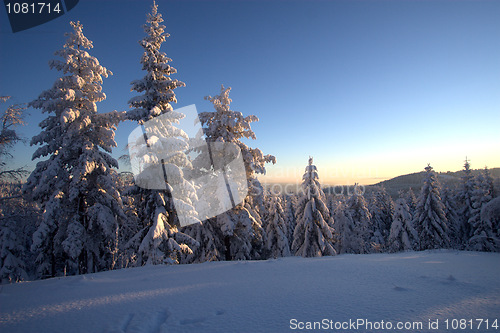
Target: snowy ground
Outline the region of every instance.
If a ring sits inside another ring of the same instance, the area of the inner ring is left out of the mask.
[[[490,326],[495,318],[500,322],[500,253],[486,253],[439,251],[435,252],[412,252],[396,254],[346,255],[318,258],[303,258],[295,257],[264,261],[219,262],[191,265],[146,267],[0,286],[0,332],[212,332],[288,332],[314,321],[337,332],[384,332],[388,330],[367,329],[364,323],[355,329],[346,325],[359,319],[370,321],[374,328],[389,321],[394,325],[393,332],[446,332],[445,319],[451,327],[453,319],[473,319],[474,329],[458,330],[449,332],[500,332],[500,327],[486,330],[485,322],[478,330],[479,319],[489,319]],[[423,329],[398,330],[394,327],[399,322],[422,322]],[[430,319],[434,324],[438,319],[438,330],[428,329]],[[345,326],[346,330],[335,330],[335,323]]]

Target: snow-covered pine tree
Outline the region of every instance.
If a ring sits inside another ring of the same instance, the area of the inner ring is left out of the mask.
[[[333,219],[333,212],[335,211],[337,207],[340,203],[337,199],[335,194],[328,193],[325,193],[327,200],[326,198],[327,203],[327,207],[329,210],[332,217]]]
[[[489,194],[489,190],[488,185],[485,180],[482,173],[481,173],[474,177],[475,184],[474,188],[472,192],[471,200],[472,206],[471,215],[468,221],[468,223],[471,228],[471,233],[474,234],[474,226],[480,222],[480,215],[482,206],[486,203],[491,200],[491,195]]]
[[[486,219],[490,220],[492,225],[493,230],[498,239],[500,239],[500,210],[497,210],[496,213],[490,214],[488,210],[494,207],[499,208],[499,202],[498,200],[494,203],[490,205],[488,204],[497,198],[498,190],[497,191],[498,186],[491,176],[489,169],[486,166],[483,171],[483,175],[485,183],[484,185],[487,190],[487,192],[491,198],[490,202],[489,201],[487,205],[491,208],[486,209],[487,211],[484,218],[482,214],[480,218],[484,220]],[[496,182],[500,184],[500,179],[497,177]]]
[[[406,200],[401,198],[396,200],[394,213],[390,233],[388,240],[388,246],[389,251],[394,252],[414,250],[418,248],[418,236],[412,223],[412,218]]]
[[[285,223],[287,231],[287,236],[289,243],[289,247],[291,247],[293,242],[293,235],[296,225],[296,217],[295,208],[296,196],[294,195],[289,195],[287,197],[285,209]]]
[[[0,117],[0,283],[5,282],[16,282],[28,279],[28,272],[30,267],[25,264],[31,261],[26,254],[30,254],[28,238],[32,236],[34,230],[33,229],[38,221],[37,216],[32,214],[34,205],[28,205],[22,196],[20,183],[12,182],[19,180],[23,175],[29,173],[23,168],[11,169],[7,168],[7,160],[12,157],[10,150],[17,143],[23,140],[16,129],[16,127],[24,124],[23,118],[26,107],[23,105],[9,105]],[[0,101],[4,102],[10,99],[10,96],[0,96]]]
[[[483,219],[483,214],[482,209],[492,198],[492,181],[491,177],[487,178],[489,175],[487,169],[481,173],[476,178],[475,176],[476,185],[472,193],[471,199],[473,208],[471,212],[471,216],[469,220],[472,235],[468,243],[467,248],[472,250],[483,251],[497,251],[498,246],[499,244],[494,227],[488,219]]]
[[[302,185],[303,193],[299,200],[297,212],[298,219],[294,232],[294,239],[292,245],[292,254],[297,256],[310,257],[327,256],[336,254],[334,247],[335,240],[334,239],[335,232],[333,228],[333,220],[324,201],[325,197],[320,184],[316,166],[314,164],[311,156],[304,172]]]
[[[362,194],[358,184],[355,184],[352,195],[347,199],[346,206],[347,225],[344,226],[344,232],[347,234],[343,236],[345,243],[342,250],[346,253],[355,253],[360,254],[372,252],[372,247],[370,243],[370,236],[368,229],[370,225],[371,215],[367,207],[366,201]]]
[[[216,224],[217,220],[213,218],[202,221],[202,223],[197,223],[187,226],[182,231],[197,241],[199,245],[193,251],[193,253],[184,255],[181,263],[200,263],[208,261],[219,261],[224,259],[222,251],[223,251],[223,245],[220,241],[223,239],[220,228],[219,230]]]
[[[500,237],[498,227],[500,224],[500,198],[497,197],[482,206],[479,222],[473,225],[473,235],[467,245],[467,249],[477,251],[500,252]]]
[[[420,249],[423,250],[449,247],[450,243],[448,232],[447,220],[445,212],[445,208],[440,196],[440,185],[434,172],[429,163],[425,169],[426,173],[418,200],[416,211],[413,222],[419,236]]]
[[[412,219],[415,213],[417,203],[417,199],[414,192],[411,187],[410,187],[406,194],[405,199],[407,204],[409,208],[409,211],[412,217]]]
[[[140,231],[129,241],[129,246],[134,247],[137,252],[137,265],[165,263],[178,263],[181,254],[193,253],[191,248],[198,245],[194,239],[179,230],[179,218],[188,219],[192,221],[198,220],[193,205],[197,195],[191,184],[184,179],[183,169],[192,167],[185,153],[188,148],[188,137],[186,133],[174,125],[185,115],[173,110],[170,103],[177,102],[173,89],[184,86],[183,82],[171,79],[170,75],[178,72],[172,67],[168,64],[172,59],[159,49],[169,36],[164,30],[162,15],[158,11],[158,6],[153,1],[152,12],[147,17],[147,23],[143,26],[146,34],[139,44],[145,49],[141,59],[142,69],[147,72],[143,79],[132,81],[132,90],[142,94],[129,99],[129,103],[132,109],[126,112],[127,119],[136,121],[141,125],[147,124],[145,130],[147,138],[149,144],[155,143],[156,147],[162,146],[161,152],[165,150],[166,156],[156,156],[158,164],[169,171],[169,182],[174,181],[181,190],[175,196],[191,215],[179,217],[176,213],[171,191],[172,187],[166,182],[166,190],[156,190],[144,189],[135,185],[128,193],[137,198],[139,220],[143,222]],[[162,115],[161,122],[155,118]],[[172,174],[178,175],[173,180]]]
[[[10,219],[5,221],[1,215],[0,218],[0,283],[9,282],[17,282],[30,279],[27,272],[26,273],[27,268],[23,258],[23,252],[26,251],[16,232],[16,224]]]
[[[206,128],[204,132],[206,136],[207,142],[219,142],[234,143],[238,145],[242,153],[245,164],[245,168],[249,185],[249,189],[253,184],[249,182],[255,179],[256,174],[265,174],[265,163],[276,163],[276,158],[270,154],[264,155],[260,149],[256,148],[250,148],[240,140],[243,139],[256,139],[255,133],[252,131],[250,123],[260,121],[255,115],[250,115],[244,118],[241,112],[230,110],[230,104],[232,101],[229,97],[231,87],[225,88],[221,84],[221,91],[220,95],[204,97],[214,105],[215,112],[206,112],[200,113],[199,118],[202,124]],[[263,191],[259,190],[261,195]]]
[[[448,187],[446,186],[442,188],[441,195],[442,201],[444,205],[445,209],[445,213],[448,223],[448,231],[450,242],[450,247],[458,249],[464,249],[461,238],[460,234],[461,220],[457,213],[458,211],[455,197],[453,191]]]
[[[254,207],[254,209],[257,214],[257,211],[260,218],[259,222],[265,230],[268,221],[269,220],[268,216],[269,210],[268,212],[269,202],[270,200],[274,200],[271,198],[277,194],[272,193],[272,189],[267,189],[262,186],[262,207]],[[256,205],[256,206],[260,206],[260,203]]]
[[[116,267],[125,268],[130,267],[135,265],[136,256],[136,252],[133,247],[128,246],[129,240],[140,230],[140,223],[136,206],[135,197],[128,195],[127,191],[134,185],[134,177],[132,172],[127,171],[118,173],[115,176],[118,191],[121,195],[123,206],[123,210],[127,219],[120,226],[118,237],[118,250]],[[122,155],[119,161],[124,159]],[[123,155],[126,156],[128,162],[128,155]]]
[[[104,270],[112,268],[116,237],[120,222],[124,217],[121,199],[112,176],[112,168],[117,167],[117,162],[110,154],[112,147],[116,146],[114,139],[115,126],[120,120],[120,115],[116,111],[105,114],[98,114],[96,103],[102,101],[106,97],[101,88],[102,78],[112,74],[109,70],[100,65],[97,59],[89,54],[86,50],[92,48],[92,42],[84,36],[80,22],[70,22],[74,31],[66,34],[68,38],[63,48],[55,53],[63,60],[53,60],[48,64],[65,75],[56,80],[51,89],[45,91],[29,105],[49,115],[40,124],[42,132],[32,138],[31,145],[40,145],[33,155],[33,159],[49,156],[46,160],[38,162],[35,169],[30,175],[24,188],[24,194],[42,206],[44,212],[42,221],[34,235],[32,248],[38,255],[38,274],[53,276],[66,270],[68,274],[86,273]]]
[[[352,230],[353,224],[352,220],[347,212],[347,208],[345,199],[342,195],[342,200],[337,203],[334,210],[331,214],[334,220],[334,227],[336,234],[336,238],[335,248],[338,254],[349,253],[356,253],[355,249],[358,248],[357,243],[359,239],[350,239],[355,234]]]
[[[205,219],[200,223],[189,225],[182,229],[182,232],[190,236],[200,244],[194,249],[192,254],[187,254],[183,255],[182,263],[214,261],[224,260],[225,256],[222,232],[218,226],[216,217]],[[195,207],[200,208],[201,207],[200,211],[219,211],[221,202],[219,197],[227,194],[227,189],[220,186],[214,180],[212,183],[208,182],[207,185],[197,188],[197,196],[206,200],[197,202]],[[190,176],[194,179],[198,177],[214,177],[212,180],[216,179],[216,174],[211,171],[209,166],[205,166],[209,169],[202,168],[198,163],[200,159],[197,158],[192,162],[194,167],[190,172]],[[219,192],[226,191],[222,194]]]
[[[498,228],[495,229],[495,225],[498,226],[500,221],[500,198],[495,198],[482,207],[480,219],[473,226],[473,234],[467,245],[467,250],[477,251],[500,252],[500,238],[498,234]]]
[[[147,15],[147,23],[143,26],[146,36],[138,43],[145,49],[141,59],[142,69],[147,72],[143,79],[132,81],[132,90],[143,94],[134,97],[128,101],[133,110],[127,111],[127,118],[142,124],[160,115],[173,110],[171,103],[176,103],[177,101],[173,88],[184,87],[185,83],[170,77],[170,75],[177,73],[176,69],[168,64],[173,60],[160,50],[162,45],[170,35],[164,31],[165,27],[162,23],[164,21],[161,14],[159,13],[157,4],[153,0],[152,12]]]
[[[459,215],[462,219],[460,229],[460,235],[461,243],[465,246],[469,240],[472,235],[472,229],[469,220],[473,214],[473,203],[472,198],[473,194],[476,184],[474,177],[470,168],[470,164],[467,157],[464,164],[463,176],[461,178],[461,185],[458,191],[457,200],[459,204]]]
[[[218,227],[222,232],[224,237],[222,241],[226,260],[260,258],[259,253],[264,241],[264,231],[261,224],[261,216],[263,204],[263,189],[255,174],[260,173],[265,173],[265,163],[271,162],[275,164],[275,157],[271,155],[264,155],[260,149],[248,147],[241,139],[256,139],[255,134],[252,130],[250,124],[259,120],[255,115],[244,117],[241,112],[230,110],[230,105],[232,101],[229,97],[230,88],[225,88],[222,84],[220,95],[204,97],[213,104],[215,112],[203,112],[198,115],[204,130],[205,139],[209,144],[218,143],[233,144],[238,146],[241,152],[245,166],[246,175],[248,183],[249,194],[245,200],[244,205],[239,205],[230,211],[216,217]]]
[[[40,223],[42,214],[37,204],[26,199],[22,194],[22,183],[1,181],[0,179],[0,281],[16,282],[25,280],[34,276],[35,270],[34,263],[36,258],[34,253],[30,251],[34,233]]]
[[[287,226],[285,220],[285,213],[282,207],[281,197],[273,193],[270,193],[266,200],[267,204],[267,212],[266,217],[267,221],[265,225],[266,231],[266,238],[264,246],[269,257],[273,258],[290,256],[290,248],[289,241],[287,236],[288,232]]]
[[[22,185],[18,183],[7,182],[0,180],[0,283],[7,282],[16,282],[28,280],[34,268],[31,264],[34,260],[34,257],[30,250],[32,236],[40,219],[41,213],[36,204],[26,201],[21,194]]]
[[[390,233],[394,213],[395,209],[393,200],[383,186],[374,188],[375,192],[371,195],[368,206],[371,217],[370,230],[370,243],[379,246],[384,246]]]
[[[487,166],[486,165],[482,172],[482,174],[484,182],[483,186],[484,186],[486,191],[491,198],[492,199],[496,197],[496,193],[494,183],[494,181],[489,170]]]

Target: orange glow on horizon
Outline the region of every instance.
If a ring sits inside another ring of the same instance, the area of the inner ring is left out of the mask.
[[[464,160],[466,155],[460,156],[452,147],[447,151],[435,146],[435,149],[423,151],[415,150],[382,154],[377,158],[368,155],[361,158],[353,158],[349,164],[318,157],[314,162],[318,169],[319,180],[322,186],[335,185],[352,185],[356,183],[363,185],[372,185],[398,176],[421,172],[429,162],[436,172],[455,172],[463,169]],[[293,165],[287,166],[279,165],[279,159],[276,165],[266,167],[267,174],[258,176],[263,184],[301,184],[307,160],[301,166]],[[486,165],[489,169],[500,167],[500,154],[493,154],[489,151],[480,151],[476,150],[473,154],[467,155],[473,169],[483,169]],[[420,157],[427,155],[427,159]]]

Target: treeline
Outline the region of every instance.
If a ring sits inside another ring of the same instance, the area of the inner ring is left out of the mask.
[[[466,161],[462,188],[453,190],[441,188],[431,167],[427,167],[423,186],[418,198],[410,191],[394,202],[383,188],[366,196],[356,186],[351,196],[336,196],[323,193],[317,170],[311,157],[303,177],[301,195],[277,195],[264,190],[256,175],[265,173],[265,163],[276,163],[275,158],[245,144],[242,139],[256,139],[250,125],[259,119],[230,109],[230,88],[222,87],[219,95],[205,97],[214,107],[214,111],[198,114],[206,142],[233,145],[242,157],[249,192],[244,201],[228,211],[207,220],[197,215],[198,198],[220,199],[213,188],[195,187],[187,180],[192,173],[201,172],[204,177],[218,177],[212,167],[205,165],[207,158],[190,158],[191,140],[177,125],[184,115],[172,109],[171,103],[176,101],[174,89],[185,86],[183,82],[170,78],[178,71],[168,64],[172,60],[159,49],[168,36],[155,4],[144,27],[146,35],[139,43],[144,49],[141,64],[146,76],[132,82],[132,90],[138,94],[129,101],[130,111],[97,113],[97,103],[107,98],[101,88],[102,78],[113,74],[88,53],[93,43],[85,37],[80,22],[71,22],[72,31],[62,49],[55,53],[62,59],[50,61],[50,67],[63,73],[53,86],[27,105],[48,115],[40,124],[41,132],[33,137],[30,144],[38,146],[32,159],[41,159],[24,183],[16,182],[26,171],[22,169],[8,170],[6,162],[9,147],[20,140],[14,127],[22,124],[22,107],[10,106],[4,115],[0,138],[1,173],[0,224],[0,277],[4,282],[88,273],[149,264],[197,263],[206,261],[264,259],[294,255],[309,257],[347,253],[363,253],[450,248],[489,251],[499,251],[498,198],[487,170],[479,177],[473,177]],[[142,155],[143,160],[153,161],[169,172],[168,182],[164,179],[163,189],[148,189],[138,186],[130,174],[117,172],[118,163],[111,155],[116,127],[123,121],[132,121],[142,126],[162,115],[161,124],[148,134],[144,147],[161,146],[167,156]],[[175,183],[180,192],[173,198],[170,184]],[[184,213],[180,217],[175,207],[181,207]]]

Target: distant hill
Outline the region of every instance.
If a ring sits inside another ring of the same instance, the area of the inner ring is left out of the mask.
[[[377,184],[366,186],[367,191],[373,190],[377,187],[383,186],[392,197],[394,198],[398,197],[398,192],[402,190],[406,191],[411,187],[417,196],[420,190],[425,173],[425,171],[421,172],[398,176],[394,178],[377,183]],[[461,178],[464,174],[463,170],[459,171],[453,172],[450,171],[437,173],[439,181],[444,185],[454,188],[460,184]],[[495,182],[495,187],[500,189],[500,168],[489,169],[491,175]],[[478,174],[484,169],[476,169],[471,171],[474,176]]]

